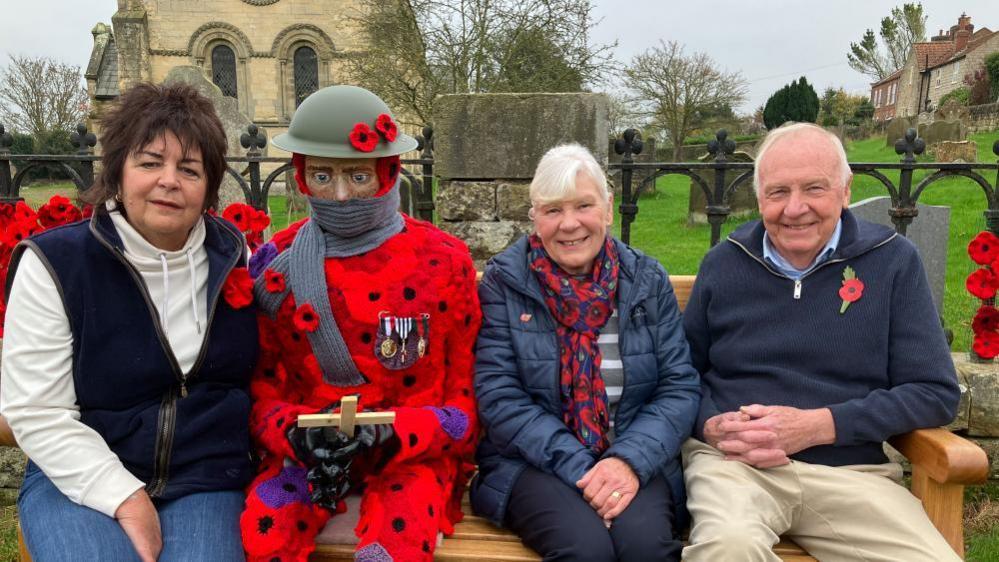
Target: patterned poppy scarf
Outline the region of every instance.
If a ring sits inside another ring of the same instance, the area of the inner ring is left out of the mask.
[[[529,263],[541,286],[545,302],[557,322],[556,330],[560,345],[560,385],[563,420],[583,445],[600,454],[609,446],[609,415],[606,388],[600,372],[601,356],[597,342],[600,332],[611,316],[615,305],[619,268],[616,249],[611,239],[607,237],[603,248],[595,258],[592,273],[581,279],[568,274],[547,254],[538,235],[529,236]]]

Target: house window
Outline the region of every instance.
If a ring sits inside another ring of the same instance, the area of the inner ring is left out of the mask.
[[[957,83],[960,77],[960,73],[961,61],[956,61],[954,67],[951,83]]]
[[[212,50],[211,56],[212,60],[212,80],[215,85],[219,87],[224,96],[238,98],[237,89],[236,60],[234,51],[228,45],[217,45]]]
[[[938,87],[941,83],[941,73],[942,75],[941,69],[937,69],[933,71],[932,70],[932,75],[936,76],[935,77],[935,83]]]
[[[890,87],[889,99],[888,104],[890,105],[894,104],[896,100],[897,90],[897,82],[893,82]]]
[[[318,66],[318,59],[315,51],[311,48],[307,46],[301,46],[294,52],[293,61],[294,84],[295,94],[295,105],[297,108],[306,97],[317,90],[319,85]]]

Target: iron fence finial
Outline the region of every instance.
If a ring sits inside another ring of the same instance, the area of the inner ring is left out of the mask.
[[[730,139],[727,138],[728,134],[726,129],[721,129],[716,132],[716,138],[708,142],[707,149],[710,155],[715,156],[716,162],[723,162],[727,160],[726,155],[732,155],[736,148],[736,143]]]
[[[243,148],[248,150],[248,156],[256,156],[267,144],[266,132],[259,129],[256,125],[251,123],[247,128],[247,132],[240,135],[240,143]]]
[[[70,140],[77,148],[77,154],[93,154],[93,148],[97,143],[97,139],[95,135],[89,132],[85,124],[80,123],[76,126],[76,130],[70,136]]]
[[[418,143],[417,150],[420,151],[423,158],[429,158],[432,156],[433,148],[433,130],[431,126],[424,126],[422,129],[422,135],[418,135],[415,137]]]
[[[615,140],[615,152],[627,159],[632,158],[630,157],[641,153],[644,145],[639,132],[636,129],[630,128],[623,131],[622,138]]]
[[[908,128],[905,134],[904,139],[900,139],[895,143],[894,147],[897,154],[904,155],[902,162],[907,163],[915,162],[915,155],[919,155],[923,153],[926,147],[925,142],[922,138],[918,138],[916,128]]]

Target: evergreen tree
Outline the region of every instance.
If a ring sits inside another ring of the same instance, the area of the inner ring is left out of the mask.
[[[814,89],[807,81],[803,75],[799,80],[786,85],[772,95],[768,100],[764,109],[764,123],[769,130],[789,121],[802,122],[815,122],[819,112],[819,99]]]

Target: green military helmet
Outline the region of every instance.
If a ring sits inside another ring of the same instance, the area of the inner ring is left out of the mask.
[[[414,138],[398,130],[389,108],[379,97],[364,88],[347,85],[335,85],[318,90],[307,97],[297,108],[287,132],[275,136],[272,143],[283,150],[304,155],[334,158],[376,158],[398,155],[415,149],[419,143]],[[386,137],[386,117],[379,116],[386,116],[397,134],[391,142]]]

